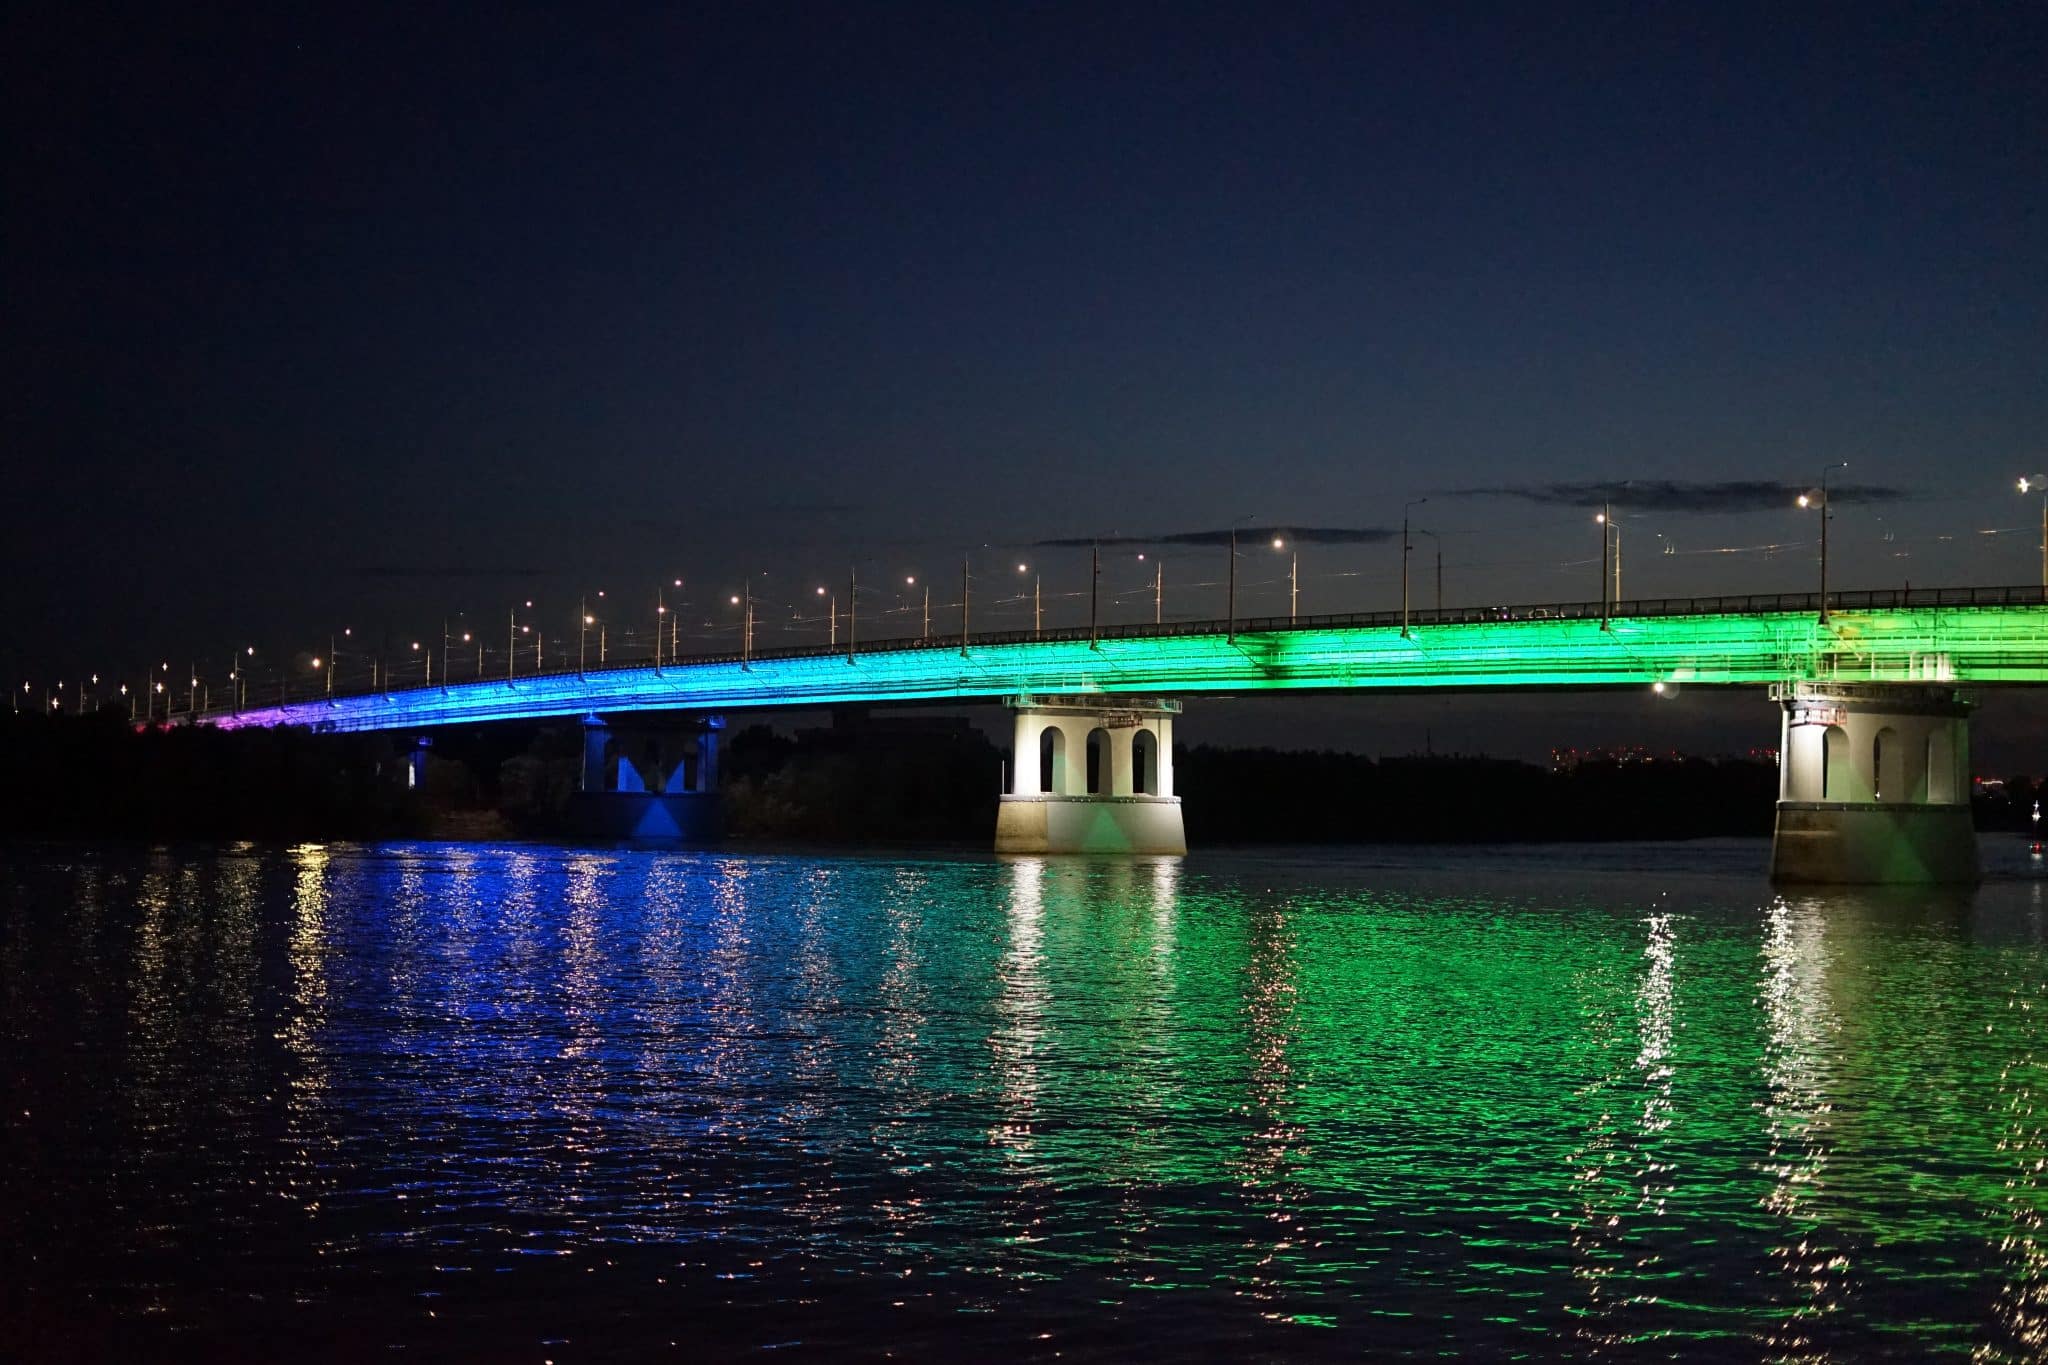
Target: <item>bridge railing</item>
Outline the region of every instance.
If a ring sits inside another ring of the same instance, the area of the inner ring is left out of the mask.
[[[1264,616],[1172,622],[969,633],[965,649],[1042,642],[1092,642],[1235,634],[1239,636],[1340,629],[1399,628],[1405,620],[1411,630],[1435,626],[1558,620],[1585,620],[1819,613],[1819,592],[1630,599],[1608,605],[1597,601],[1446,608],[1426,608],[1299,616]],[[1871,589],[1829,592],[1830,613],[1948,607],[2048,607],[2048,588],[2030,586]],[[878,655],[911,651],[962,650],[960,635],[861,638],[855,646],[817,644],[689,654],[663,663],[663,668],[687,668],[695,665]],[[514,680],[650,669],[653,661],[635,658],[586,668],[554,667],[518,674]],[[232,714],[230,707],[216,706],[198,713],[203,717]],[[296,704],[321,700],[322,695],[299,695],[289,699]],[[378,692],[418,691],[421,683]]]

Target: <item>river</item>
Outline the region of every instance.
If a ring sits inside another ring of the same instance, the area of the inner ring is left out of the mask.
[[[2048,1347],[2048,1140],[2033,1109],[2048,1049],[2048,887],[2023,843],[1986,838],[1987,884],[1971,892],[1773,892],[1762,843],[1199,852],[1183,860],[998,859],[959,852],[849,856],[611,851],[514,844],[0,848],[1,1318],[10,1359],[725,1359],[1346,1359],[1432,1355],[1715,1359],[2038,1358]]]

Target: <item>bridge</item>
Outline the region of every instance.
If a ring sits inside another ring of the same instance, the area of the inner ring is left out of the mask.
[[[1003,700],[1016,710],[1016,742],[997,845],[1015,851],[1182,850],[1178,799],[1171,791],[1171,725],[1181,697],[1245,692],[1731,686],[1770,687],[1781,708],[1781,791],[1774,870],[1792,880],[1968,880],[1976,875],[1974,836],[1968,830],[1967,687],[2048,684],[2048,590],[2032,586],[1851,592],[1800,594],[1574,603],[952,635],[620,662],[604,667],[460,680],[347,695],[284,696],[276,706],[204,710],[189,721],[222,728],[292,725],[325,732],[426,731],[439,725],[552,718],[582,719],[590,733],[586,786],[645,799],[711,795],[715,726],[702,726],[690,765],[674,746],[644,761],[625,756],[608,732],[620,719],[674,713],[703,719],[749,708]]]

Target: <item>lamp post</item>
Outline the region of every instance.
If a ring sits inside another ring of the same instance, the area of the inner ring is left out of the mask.
[[[743,606],[741,650],[743,668],[750,668],[754,615],[751,594],[751,580],[747,579],[743,584],[743,593],[730,598],[731,604]]]
[[[1603,510],[1595,516],[1596,523],[1601,527],[1602,543],[1602,554],[1600,576],[1601,606],[1601,630],[1608,630],[1610,601],[1609,588],[1609,568],[1611,537],[1611,504],[1603,504]]]
[[[1410,532],[1410,514],[1413,507],[1426,504],[1429,498],[1425,497],[1403,503],[1401,540],[1402,638],[1411,638],[1410,625],[1409,558],[1412,547]]]
[[[1822,470],[1817,491],[1800,495],[1797,501],[1800,507],[1818,506],[1821,522],[1820,547],[1820,593],[1818,623],[1826,627],[1830,620],[1828,600],[1828,524],[1833,519],[1827,483],[1829,475],[1835,470],[1848,468],[1848,462],[1842,461],[1828,466]]]
[[[1154,588],[1155,608],[1154,621],[1155,627],[1163,623],[1163,558],[1154,560]],[[1138,557],[1141,562],[1148,557],[1145,552],[1139,552]]]
[[[579,678],[585,673],[587,658],[587,632],[596,619],[588,612],[587,596],[579,596],[579,624],[578,669]]]
[[[1041,632],[1042,620],[1040,606],[1041,602],[1040,589],[1041,574],[1033,573],[1033,634],[1036,638]],[[1020,562],[1017,566],[1017,573],[1022,574],[1030,571],[1029,565]]]
[[[963,552],[961,570],[962,595],[961,645],[960,649],[963,659],[969,656],[969,638],[971,584],[970,555]]]
[[[847,621],[847,663],[851,666],[855,661],[857,622],[857,565],[849,565],[849,603]]]
[[[1298,614],[1298,546],[1291,555],[1289,578],[1289,622],[1291,626],[1296,623]],[[1273,547],[1276,551],[1286,547],[1286,543],[1282,537],[1274,537]]]
[[[828,597],[828,648],[836,648],[837,640],[837,594],[829,591],[827,587],[821,585],[815,588],[816,595]]]
[[[2036,491],[2042,494],[2042,537],[2041,544],[2042,568],[2042,585],[2044,597],[2048,597],[2048,475],[2038,473],[2018,479],[2018,491],[2023,494]]]

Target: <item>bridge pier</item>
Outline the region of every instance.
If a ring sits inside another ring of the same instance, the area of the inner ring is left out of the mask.
[[[570,821],[579,833],[594,838],[714,843],[723,832],[722,801],[718,792],[718,744],[724,718],[713,716],[674,722],[646,716],[618,726],[594,713],[583,720],[583,761],[579,789],[570,800]]]
[[[1781,781],[1772,852],[1772,879],[1798,883],[1974,883],[1981,876],[1971,812],[1968,758],[1970,702],[1952,684],[1801,681],[1773,685],[1772,696],[1782,706]]]
[[[1181,705],[1173,700],[1022,695],[1008,701],[1016,714],[1009,788],[1000,796],[995,851],[1007,853],[1185,853],[1186,843],[1180,798],[1173,794],[1173,723]]]

